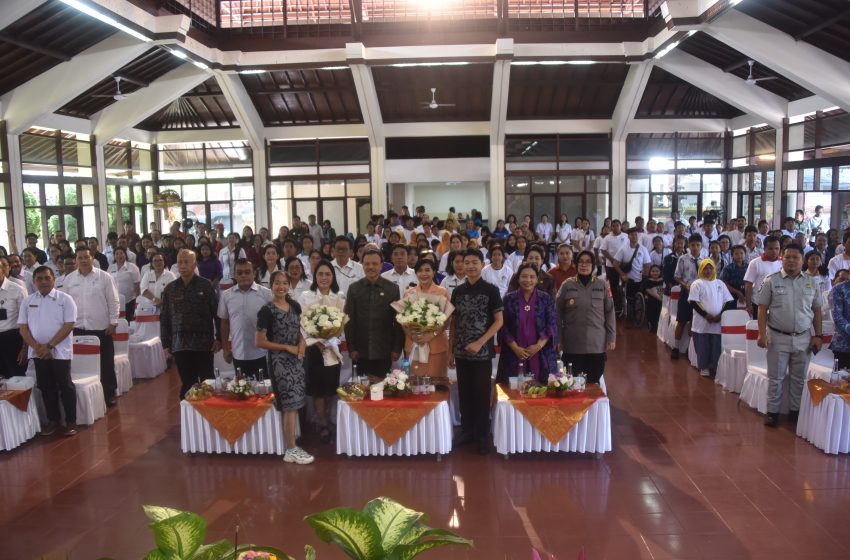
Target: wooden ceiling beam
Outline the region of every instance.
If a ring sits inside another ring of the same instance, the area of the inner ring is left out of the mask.
[[[42,46],[21,38],[9,34],[4,32],[0,32],[0,41],[34,52],[45,55],[64,62],[70,61],[72,57],[65,54],[54,49]]]
[[[850,15],[850,6],[844,10],[814,25],[810,26],[804,30],[794,35],[794,39],[798,41],[804,39],[809,36],[830,26],[837,23]]]

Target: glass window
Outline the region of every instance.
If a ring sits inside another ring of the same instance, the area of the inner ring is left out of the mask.
[[[371,188],[369,180],[347,180],[347,195],[350,197],[371,197]]]
[[[318,191],[318,186],[315,181],[293,181],[293,194],[294,198],[315,198],[319,196]]]
[[[584,176],[563,176],[559,178],[559,190],[563,193],[584,193]]]
[[[532,193],[552,193],[557,192],[557,185],[555,177],[532,177]]]
[[[284,182],[270,182],[270,195],[272,199],[291,198],[291,184],[288,180]]]
[[[506,177],[506,193],[530,193],[530,179],[527,177]]]
[[[655,193],[667,193],[675,191],[676,179],[676,175],[656,174],[651,175],[651,191]]]
[[[819,184],[819,190],[824,191],[831,191],[833,182],[833,167],[823,167],[818,171],[820,171]]]
[[[838,190],[850,190],[850,166],[843,166],[839,167],[838,174]]]
[[[320,196],[324,198],[344,198],[346,194],[345,189],[345,180],[338,180],[336,181],[322,181],[320,184]]]
[[[629,177],[627,181],[627,192],[649,192],[650,180],[649,176],[639,176],[635,177]]]
[[[588,193],[593,192],[597,192],[601,193],[610,191],[609,190],[610,177],[606,175],[595,175],[586,177],[586,190]]]
[[[530,214],[531,207],[530,205],[531,197],[526,195],[522,195],[508,194],[506,197],[506,216],[510,214],[521,217],[527,214]]]
[[[803,170],[803,190],[809,191],[814,190],[814,169],[810,168]]]
[[[231,200],[230,183],[223,183],[221,184],[207,184],[207,200]]]
[[[681,192],[699,192],[701,187],[701,176],[698,174],[685,174],[683,175],[679,175],[677,181],[677,189]]]
[[[505,156],[507,161],[554,161],[557,157],[558,144],[556,138],[519,139],[513,138],[505,141]]]
[[[643,216],[645,217],[649,215],[649,203],[650,199],[649,194],[627,194],[627,219],[633,221],[636,216]]]
[[[702,185],[703,191],[723,191],[723,175],[717,174],[704,174],[702,177]]]

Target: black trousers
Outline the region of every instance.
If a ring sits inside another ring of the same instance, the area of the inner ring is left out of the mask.
[[[100,376],[104,394],[105,401],[108,403],[115,400],[117,389],[117,380],[115,371],[114,356],[114,342],[111,335],[107,335],[104,330],[89,330],[74,328],[73,333],[76,336],[96,336],[100,342]]]
[[[269,370],[266,357],[260,358],[253,360],[240,360],[234,357],[233,362],[234,367],[240,369],[244,375],[250,378],[258,380],[260,379],[259,372],[262,368],[264,378],[269,378]]]
[[[367,375],[375,377],[379,377],[383,379],[390,370],[392,366],[392,360],[390,359],[368,360],[360,358],[355,364],[357,369],[357,375]]]
[[[596,354],[574,354],[563,352],[562,359],[565,365],[572,363],[574,376],[583,373],[587,374],[587,383],[598,383],[603,374],[607,357],[606,353]]]
[[[838,360],[838,364],[840,369],[850,369],[850,352],[834,352],[834,358]]]
[[[619,311],[622,304],[621,289],[621,279],[615,268],[610,267],[606,267],[606,275],[608,279],[615,307]]]
[[[456,359],[456,363],[461,421],[461,430],[464,435],[471,435],[478,442],[488,441],[490,436],[490,416],[492,363],[490,359],[479,361]]]
[[[34,358],[34,363],[36,374],[37,385],[42,394],[47,416],[50,422],[59,422],[61,417],[59,406],[60,398],[64,409],[66,424],[76,424],[76,391],[71,376],[71,360],[45,359]]]
[[[646,296],[647,310],[647,318],[652,332],[656,333],[662,307],[662,302],[648,295]]]
[[[214,379],[214,356],[212,352],[208,351],[191,351],[187,350],[173,353],[176,366],[181,380],[180,399],[184,399],[185,395],[194,384],[207,379]]]
[[[23,345],[23,341],[20,335],[19,329],[12,329],[0,333],[0,377],[9,378],[15,376],[24,375],[27,367],[26,362],[22,365],[18,364],[18,356]]]

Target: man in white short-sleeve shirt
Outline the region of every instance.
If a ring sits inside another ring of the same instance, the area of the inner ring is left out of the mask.
[[[333,247],[334,259],[331,264],[334,268],[336,278],[340,291],[343,295],[347,295],[348,288],[352,284],[365,276],[363,268],[361,264],[351,260],[351,256],[353,252],[353,244],[350,238],[342,236],[336,238]]]
[[[752,311],[754,320],[758,317],[757,306],[753,305],[753,297],[760,289],[765,278],[769,275],[779,271],[782,265],[781,261],[778,258],[780,250],[780,243],[779,238],[769,237],[764,240],[764,253],[759,257],[750,261],[744,277],[745,287],[746,309]]]
[[[621,247],[614,256],[614,267],[617,271],[623,282],[628,282],[628,295],[633,295],[632,292],[636,292],[642,279],[648,272],[651,261],[650,256],[646,248],[638,243],[640,234],[636,228],[631,228],[628,233],[628,245]],[[628,264],[631,265],[629,271],[625,272],[623,267]]]
[[[7,257],[0,256],[0,378],[6,378],[23,375],[26,370],[25,353],[25,347],[21,338],[18,323],[18,315],[24,300],[28,294],[26,289],[13,282],[7,277],[10,268]]]
[[[407,246],[398,244],[392,248],[391,259],[393,268],[381,274],[382,277],[399,286],[399,297],[403,298],[405,290],[412,284],[417,284],[417,279],[414,270],[408,266],[407,260],[408,254]]]
[[[268,373],[266,362],[266,351],[256,347],[255,340],[259,310],[273,299],[271,290],[254,282],[254,272],[252,262],[246,259],[237,259],[234,265],[234,276],[236,284],[222,293],[218,303],[217,315],[221,320],[220,329],[224,360],[228,363],[233,363],[235,368],[239,368],[243,374],[256,379],[260,379],[259,370],[265,370],[264,375]]]

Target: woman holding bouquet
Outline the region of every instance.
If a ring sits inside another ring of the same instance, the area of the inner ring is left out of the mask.
[[[414,343],[429,346],[429,354],[427,363],[416,361],[410,361],[411,373],[421,376],[442,377],[447,377],[448,355],[448,338],[445,326],[435,331],[428,333],[421,333],[405,332],[404,350],[406,356],[410,357]],[[442,298],[438,304],[444,311],[449,295],[447,289],[435,284],[436,265],[431,258],[420,258],[414,269],[418,282],[416,286],[407,289],[403,296],[405,300],[422,296],[430,296],[429,299],[435,300]]]
[[[257,347],[268,351],[268,360],[275,398],[275,407],[282,412],[284,436],[286,447],[284,461],[289,463],[308,464],[315,460],[312,456],[295,444],[298,412],[305,404],[305,373],[302,363],[305,353],[305,342],[302,336],[299,322],[301,310],[300,305],[291,298],[289,280],[285,272],[278,270],[271,273],[270,283],[274,299],[258,311],[257,330],[255,341]]]
[[[518,373],[520,361],[525,364],[525,373],[532,376],[540,382],[545,383],[549,374],[557,371],[555,345],[558,335],[556,311],[553,298],[546,292],[538,288],[539,272],[535,264],[526,262],[519,265],[516,275],[520,289],[507,293],[504,298],[504,323],[499,333],[499,344],[503,349],[498,365],[496,383],[506,383],[509,377]]]
[[[329,411],[339,383],[341,363],[326,366],[322,353],[323,347],[321,343],[309,346],[306,350],[304,365],[306,372],[306,394],[311,397],[319,420],[320,440],[323,444],[331,441],[331,426],[329,422]],[[323,259],[316,266],[314,273],[314,279],[309,290],[304,292],[299,296],[298,301],[302,309],[306,311],[314,305],[323,303],[340,309],[344,308],[345,298],[344,294],[340,293],[334,269],[330,262]]]

